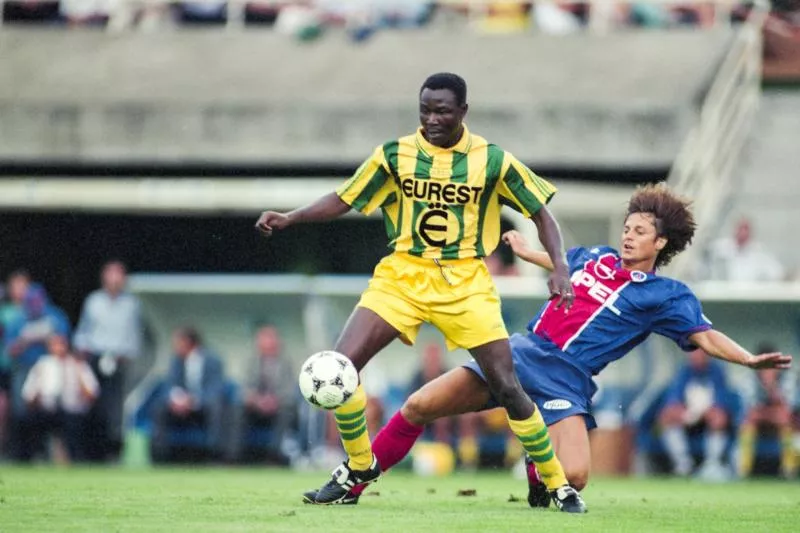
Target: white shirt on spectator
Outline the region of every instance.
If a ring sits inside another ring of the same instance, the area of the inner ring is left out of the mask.
[[[71,356],[59,357],[52,355],[46,355],[39,360],[31,370],[23,385],[22,396],[25,401],[30,403],[38,399],[39,404],[42,409],[52,413],[60,409],[67,413],[74,414],[85,414],[89,409],[93,401],[99,394],[99,384],[91,369],[87,363]]]
[[[734,238],[723,238],[713,243],[710,252],[711,279],[739,282],[780,281],[784,276],[784,268],[777,258],[765,249],[757,242],[751,241],[740,248]]]
[[[106,16],[110,14],[119,7],[119,0],[60,0],[59,5],[61,14],[66,17],[76,19],[83,19],[98,16]]]
[[[195,396],[200,396],[202,389],[202,382],[204,366],[204,359],[203,355],[199,350],[195,349],[188,355],[185,361],[185,384],[189,393]]]
[[[543,33],[553,35],[564,35],[574,33],[580,30],[581,26],[579,20],[571,13],[563,9],[554,2],[536,2],[533,7],[534,11],[534,17],[539,28]]]
[[[102,289],[94,292],[86,299],[74,338],[74,345],[77,350],[99,355],[108,353],[118,356],[133,358],[139,356],[142,342],[142,333],[140,303],[137,298],[129,293],[124,292],[114,297]]]

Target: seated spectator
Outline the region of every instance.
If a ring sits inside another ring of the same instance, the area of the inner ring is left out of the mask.
[[[121,450],[123,399],[130,386],[130,367],[140,355],[142,342],[142,331],[140,303],[136,297],[125,291],[127,272],[125,265],[118,261],[110,261],[104,265],[101,275],[102,288],[91,293],[85,301],[74,338],[74,346],[90,363],[100,382],[101,392],[93,413],[93,421],[96,425],[97,458],[117,458]]]
[[[104,25],[108,20],[113,11],[117,6],[117,0],[60,0],[59,4],[61,16],[65,19],[70,26]]]
[[[763,72],[765,79],[776,80],[796,80],[800,75],[800,0],[773,0],[773,9],[766,21],[763,28],[763,53],[764,57]]]
[[[515,33],[525,31],[529,28],[531,4],[527,2],[522,2],[518,0],[504,1],[497,1],[488,3],[480,25],[480,30],[491,33]],[[545,2],[547,5],[551,2]]]
[[[249,379],[244,396],[245,431],[249,432],[253,428],[271,429],[271,436],[267,451],[269,459],[284,464],[288,461],[281,451],[281,445],[286,432],[294,422],[296,412],[295,395],[296,376],[289,361],[282,356],[282,343],[278,330],[270,325],[259,329],[256,334],[256,357],[248,375]],[[252,456],[254,451],[245,446],[245,456]]]
[[[227,17],[227,2],[182,2],[177,5],[177,11],[179,22],[186,24],[196,24],[201,25],[226,23]]]
[[[10,23],[21,23],[30,24],[51,23],[59,21],[59,1],[33,0],[6,1],[2,6],[3,16],[3,21]]]
[[[538,28],[542,33],[550,35],[563,35],[575,33],[581,29],[582,23],[578,15],[568,6],[559,4],[565,4],[565,2],[537,1],[533,7],[535,20]]]
[[[794,399],[794,376],[789,372],[781,372],[775,369],[766,369],[757,371],[755,380],[755,391],[750,400],[750,405],[740,429],[740,474],[745,477],[751,475],[753,469],[756,444],[759,437],[767,433],[778,434],[781,449],[780,472],[784,478],[790,479],[796,477],[797,469],[793,439],[792,416],[792,406]],[[765,344],[758,347],[757,353],[768,353],[778,351],[773,345]]]
[[[23,313],[10,323],[5,334],[5,349],[12,362],[12,409],[15,417],[22,416],[25,411],[25,404],[21,396],[22,387],[31,368],[35,365],[39,358],[47,352],[47,341],[51,335],[62,335],[68,337],[70,333],[70,325],[64,312],[60,309],[49,304],[45,290],[39,285],[33,284],[28,287],[23,300]]]
[[[723,464],[723,457],[728,443],[729,415],[725,408],[730,392],[726,382],[723,369],[700,349],[696,349],[689,354],[687,363],[678,372],[666,394],[665,405],[659,416],[659,421],[662,431],[662,438],[676,475],[685,476],[691,474],[694,464],[688,445],[687,433],[705,432],[705,446],[704,461],[699,471],[700,476],[710,480],[727,478],[728,471]]]
[[[0,308],[0,457],[2,457],[5,451],[6,440],[11,398],[11,360],[5,349],[5,342],[6,334],[10,329],[10,325],[24,316],[23,305],[24,298],[30,284],[30,278],[28,272],[20,270],[14,272],[8,277],[5,294],[5,302]]]
[[[201,429],[205,435],[204,441],[200,446],[204,458],[221,458],[223,454],[222,426],[225,403],[224,394],[224,377],[223,366],[220,359],[203,346],[199,333],[192,327],[182,327],[173,333],[172,341],[174,353],[166,379],[165,391],[156,408],[154,433],[151,445],[154,459],[159,461],[182,458],[175,455],[169,438],[172,430]]]
[[[722,238],[713,243],[710,250],[709,266],[711,279],[738,282],[750,282],[779,281],[784,278],[784,268],[776,256],[767,250],[758,242],[753,239],[751,224],[748,219],[742,218],[737,224],[733,238]]]
[[[685,4],[676,3],[672,5],[660,5],[649,2],[637,2],[630,5],[628,14],[630,23],[637,26],[654,27],[699,26],[710,26],[714,20],[714,5],[700,5],[689,2]]]
[[[54,460],[61,463],[84,460],[86,456],[86,426],[88,409],[99,394],[99,385],[88,363],[75,357],[69,350],[67,338],[61,335],[52,335],[48,341],[48,354],[40,358],[30,371],[22,389],[22,397],[29,407],[20,425],[21,453],[19,459],[30,460],[35,452],[45,448],[47,436],[53,435],[59,438],[59,444],[55,446]]]

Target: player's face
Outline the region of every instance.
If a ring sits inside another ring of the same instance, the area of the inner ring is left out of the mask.
[[[654,216],[649,213],[632,213],[626,219],[623,228],[621,250],[621,256],[624,262],[631,264],[635,264],[654,262],[659,252],[666,243],[666,239],[658,236]]]
[[[426,88],[420,93],[420,120],[425,138],[433,145],[446,148],[453,146],[458,142],[462,131],[461,127],[463,119],[467,111],[467,104],[459,105],[455,95],[450,89],[443,89],[433,90]]]

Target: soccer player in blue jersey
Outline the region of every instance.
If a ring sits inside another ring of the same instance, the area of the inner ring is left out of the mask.
[[[640,187],[631,197],[625,218],[620,252],[608,246],[580,247],[569,250],[567,255],[575,299],[571,309],[557,308],[552,297],[530,322],[527,334],[516,334],[511,337],[515,370],[524,389],[539,408],[549,429],[553,448],[562,462],[568,481],[579,491],[588,483],[590,464],[589,431],[596,426],[591,410],[591,399],[596,390],[593,378],[610,363],[622,357],[653,333],[669,337],[686,351],[699,347],[714,357],[755,369],[770,368],[786,369],[791,365],[791,356],[775,353],[753,355],[722,333],[713,329],[709,320],[703,315],[700,302],[684,283],[657,274],[656,269],[665,265],[689,244],[694,234],[695,224],[688,202],[662,184]],[[414,393],[375,438],[373,450],[383,472],[400,461],[409,451],[425,425],[436,419],[497,406],[479,366],[472,361],[441,376]],[[554,266],[547,253],[531,250],[518,232],[508,232],[502,237],[518,257],[549,270]],[[550,499],[533,466],[528,462],[529,504],[535,507],[548,507]],[[357,485],[342,503],[356,503],[363,487]]]

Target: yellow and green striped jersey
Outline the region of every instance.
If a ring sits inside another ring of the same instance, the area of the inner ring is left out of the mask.
[[[469,132],[465,126],[462,138],[455,146],[445,149],[429,144],[420,131],[377,147],[370,158],[361,165],[352,177],[336,190],[343,201],[359,212],[369,214],[378,208],[382,208],[391,250],[429,259],[452,259],[488,256],[499,243],[501,205],[508,205],[528,217],[536,213],[557,192],[555,187],[535,174],[508,152]]]

